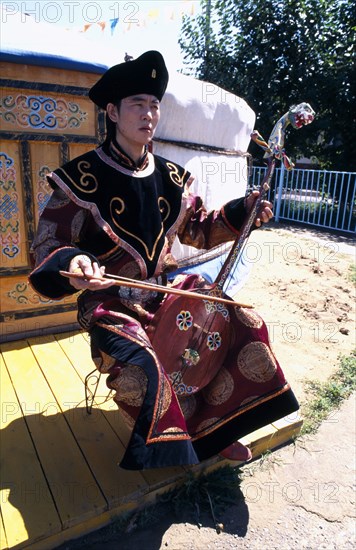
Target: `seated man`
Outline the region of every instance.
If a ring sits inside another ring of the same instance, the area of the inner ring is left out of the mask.
[[[235,239],[258,194],[254,191],[249,197],[232,200],[217,210],[207,212],[200,198],[190,192],[191,175],[176,163],[150,153],[148,149],[160,117],[160,103],[168,83],[168,73],[161,53],[150,50],[137,59],[111,67],[90,90],[89,97],[107,113],[107,137],[102,146],[67,163],[47,176],[54,192],[41,217],[33,249],[35,265],[29,281],[40,294],[55,300],[82,290],[78,299],[78,321],[89,332],[93,359],[100,372],[107,373],[107,385],[115,391],[114,399],[132,432],[128,446],[120,464],[123,468],[138,469],[195,464],[219,453],[230,459],[247,460],[251,457],[249,450],[237,442],[240,437],[298,409],[298,404],[269,345],[266,325],[254,310],[235,306],[233,302],[218,307],[210,300],[191,301],[187,296],[174,297],[161,291],[167,288],[167,275],[177,269],[177,263],[170,250],[176,236],[184,243],[204,250]],[[172,287],[193,291],[207,287],[202,277],[180,275]],[[272,217],[271,203],[263,201],[255,221],[257,228]],[[121,287],[105,275],[106,271],[115,276],[123,277]],[[135,282],[147,282],[147,289],[136,288]]]

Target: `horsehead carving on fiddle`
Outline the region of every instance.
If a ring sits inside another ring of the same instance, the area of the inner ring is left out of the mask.
[[[228,298],[224,290],[238,261],[251,230],[259,208],[267,193],[274,170],[276,159],[281,160],[289,171],[295,166],[287,156],[284,149],[285,133],[288,126],[298,129],[314,120],[315,113],[309,104],[302,103],[292,107],[276,122],[267,144],[257,130],[251,134],[251,139],[264,149],[267,163],[267,172],[260,186],[258,195],[251,210],[248,214],[234,243],[214,283],[210,285],[198,275],[188,275],[177,284],[178,289],[202,294],[202,300],[195,300],[186,295],[176,296],[167,294],[163,304],[152,320],[147,329],[152,344],[164,366],[176,393],[181,396],[192,394],[206,386],[214,377],[235,346],[239,337],[230,318],[236,315],[244,318],[252,326],[258,316],[254,311],[231,300],[227,303],[217,302],[216,298]]]

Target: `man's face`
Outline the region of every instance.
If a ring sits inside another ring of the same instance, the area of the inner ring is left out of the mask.
[[[135,147],[147,145],[153,138],[160,116],[160,102],[155,96],[146,94],[135,94],[137,95],[127,97],[121,100],[119,108],[117,110],[116,131],[117,141],[125,148],[125,144],[131,146]]]

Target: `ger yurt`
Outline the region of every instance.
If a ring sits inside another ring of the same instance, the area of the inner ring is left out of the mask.
[[[76,325],[76,299],[70,298],[59,301],[45,300],[33,291],[26,280],[30,270],[29,251],[36,229],[39,216],[51,192],[46,180],[46,174],[63,163],[97,146],[104,133],[104,113],[96,113],[96,108],[88,98],[88,90],[108,67],[123,61],[126,52],[102,46],[81,36],[45,23],[40,24],[20,13],[10,15],[2,26],[1,50],[1,149],[0,158],[1,180],[1,273],[2,277],[1,322],[1,340],[7,340],[26,335],[62,330]],[[229,199],[244,195],[247,181],[247,168],[246,153],[255,119],[254,113],[244,100],[211,84],[171,71],[168,89],[162,103],[162,115],[153,146],[153,152],[184,165],[195,177],[193,189],[202,196],[208,208],[217,208]],[[182,269],[199,271],[213,281],[222,263],[225,251],[221,248],[206,253],[183,246],[176,242],[174,252],[179,258]]]

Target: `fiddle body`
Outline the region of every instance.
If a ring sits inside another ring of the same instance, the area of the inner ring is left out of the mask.
[[[205,387],[216,375],[221,368],[229,352],[234,336],[234,327],[231,321],[231,311],[235,307],[213,301],[208,295],[213,292],[213,285],[202,284],[202,278],[197,275],[189,275],[180,283],[179,288],[189,290],[193,289],[202,294],[202,300],[197,301],[188,297],[168,295],[146,329],[152,345],[170,379],[176,394],[182,396],[192,394]]]

